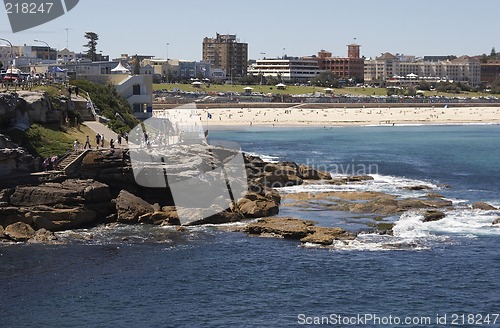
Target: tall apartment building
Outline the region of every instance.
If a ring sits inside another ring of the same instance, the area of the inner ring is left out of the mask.
[[[443,80],[468,83],[469,85],[476,86],[481,83],[481,64],[477,59],[466,56],[453,59],[439,60],[427,60],[417,59],[413,56],[394,55],[386,53],[374,59],[369,59],[365,61],[364,70],[364,79],[366,83],[375,83],[384,85],[388,82],[396,80],[404,80],[408,77],[413,80],[424,80],[433,82]]]
[[[240,77],[247,75],[248,55],[248,44],[244,43],[238,42],[236,35],[222,35],[217,33],[215,38],[204,37],[203,42],[203,61],[211,64],[214,69],[221,69],[225,71],[227,76]]]

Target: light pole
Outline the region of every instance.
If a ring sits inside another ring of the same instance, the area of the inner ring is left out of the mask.
[[[167,41],[166,46],[166,59],[168,63],[169,56],[168,58],[169,50],[169,44]]]
[[[49,63],[50,61],[50,47],[48,43],[44,41],[35,39],[34,42],[44,43],[47,47],[47,59]]]
[[[0,38],[0,40],[7,42],[10,46],[10,64],[13,65],[13,47],[12,43],[8,40],[6,39]],[[7,68],[8,70],[8,67]]]

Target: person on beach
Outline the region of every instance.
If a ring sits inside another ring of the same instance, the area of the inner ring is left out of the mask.
[[[89,137],[88,134],[86,137],[86,141],[84,147],[84,149],[86,149],[88,145],[89,149],[91,149],[91,146]]]

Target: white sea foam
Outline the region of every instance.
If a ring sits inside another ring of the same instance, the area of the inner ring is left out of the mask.
[[[264,155],[256,153],[250,152],[244,152],[247,154],[251,156],[255,156],[260,158],[264,161],[270,163],[275,163],[279,162],[280,157],[276,156],[268,155]]]
[[[424,218],[422,213],[417,211],[410,211],[402,214],[393,227],[393,235],[365,234],[359,234],[356,239],[347,241],[337,240],[329,248],[336,250],[355,251],[377,251],[400,250],[428,250],[438,244],[446,243],[450,244],[456,242],[456,237],[469,238],[476,238],[477,236],[492,235],[500,235],[500,226],[493,225],[492,222],[500,216],[500,211],[486,211],[466,209],[459,209],[447,212],[444,219],[432,222],[424,222]],[[303,246],[311,248],[320,246],[313,244],[306,244]]]
[[[280,188],[280,192],[287,193],[314,192],[345,191],[365,191],[389,193],[402,197],[418,197],[423,196],[430,191],[436,191],[442,189],[442,188],[435,184],[428,181],[414,179],[410,179],[402,177],[390,176],[376,174],[371,176],[375,179],[373,180],[369,180],[362,183],[350,183],[343,185],[315,184],[295,186]],[[412,191],[404,188],[413,186],[425,186],[430,189]],[[346,176],[333,176],[333,178],[340,178]]]
[[[500,235],[500,226],[496,225],[493,225],[493,221],[500,216],[500,211],[488,211],[468,209],[455,209],[457,210],[450,211],[446,213],[447,215],[444,219],[437,221],[425,223],[427,229],[432,232],[450,235],[457,235],[465,237],[472,237],[488,235]]]

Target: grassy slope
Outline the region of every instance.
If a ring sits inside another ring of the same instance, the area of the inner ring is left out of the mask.
[[[202,85],[201,88],[196,88],[189,84],[154,84],[154,90],[158,90],[165,89],[170,91],[176,88],[185,91],[198,92],[196,91],[209,92],[243,92],[246,85],[217,85],[211,84],[209,88],[207,85]],[[275,86],[270,86],[264,85],[262,86],[256,85],[251,87],[253,88],[253,92],[280,94],[309,94],[317,92],[324,92],[322,87],[300,86],[287,86],[286,90],[277,90]],[[384,88],[371,88],[347,87],[345,88],[338,88],[333,91],[334,94],[345,94],[369,96],[374,95],[387,95],[387,90]],[[460,94],[455,94],[432,92],[429,91],[424,94],[427,96],[431,96],[466,97],[475,97],[492,95],[488,93],[464,92]]]
[[[87,135],[92,136],[94,132],[87,127],[82,125],[79,128],[73,127],[63,130],[58,127],[52,127],[35,124],[27,131],[23,132],[15,130],[9,131],[8,135],[11,137],[12,141],[27,149],[28,151],[36,156],[45,157],[50,157],[56,155],[63,155],[68,151],[72,150],[74,140],[78,139],[80,144],[84,145]]]

